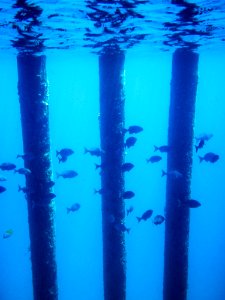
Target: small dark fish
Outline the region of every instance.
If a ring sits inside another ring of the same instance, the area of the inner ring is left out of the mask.
[[[61,177],[66,178],[73,178],[79,175],[78,174],[76,171],[71,170],[67,170],[60,173],[57,173],[57,178]]]
[[[140,222],[142,220],[146,221],[148,219],[152,216],[153,212],[153,210],[149,210],[145,211],[141,217],[137,217],[138,222]]]
[[[46,200],[51,200],[55,198],[57,196],[53,193],[50,193],[48,194],[44,197]]]
[[[183,175],[181,172],[180,172],[176,170],[172,170],[168,172],[165,172],[163,169],[162,171],[162,175],[161,175],[162,177],[167,175],[168,176],[172,177],[173,178],[178,179],[184,176]]]
[[[116,230],[123,232],[127,232],[129,235],[129,233],[131,229],[126,227],[124,224],[116,223],[115,222],[114,226]]]
[[[129,126],[128,129],[125,129],[125,132],[129,132],[129,134],[136,134],[141,132],[142,130],[143,132],[143,128],[139,126],[135,125],[131,126]]]
[[[154,145],[154,152],[159,151],[162,153],[167,152],[170,150],[170,147],[166,145],[165,145],[158,147]]]
[[[74,203],[74,204],[70,206],[72,207],[67,208],[67,214],[70,212],[74,212],[80,209],[80,204],[78,203]]]
[[[138,139],[134,137],[131,137],[127,138],[125,143],[125,147],[129,148],[135,145],[135,144],[137,140]]]
[[[26,192],[28,192],[28,188],[26,187],[21,187],[19,184],[18,187],[18,192],[28,193]]]
[[[125,211],[127,212],[127,216],[135,209],[133,208],[135,207],[131,206]]]
[[[2,186],[0,186],[0,193],[2,193],[6,191],[6,188]]]
[[[213,134],[207,134],[203,133],[203,134],[198,135],[200,136],[195,137],[196,141],[201,140],[207,141],[213,137]]]
[[[161,156],[152,156],[148,159],[146,159],[147,163],[152,162],[150,163],[155,163],[160,161],[162,158]]]
[[[123,193],[123,198],[126,199],[130,199],[134,197],[135,195],[135,193],[131,191],[127,191]]]
[[[90,153],[90,155],[99,157],[105,152],[101,150],[102,149],[96,148],[92,148],[90,149],[84,148],[84,154],[89,153]]]
[[[95,167],[96,171],[97,169],[101,169],[104,168],[105,164],[96,164],[95,162]]]
[[[13,230],[11,229],[7,230],[6,230],[3,235],[3,239],[5,239],[11,237],[13,233]]]
[[[101,195],[102,195],[103,191],[102,187],[101,189],[98,190],[94,189],[94,194],[98,194],[97,193]]]
[[[211,152],[207,153],[202,157],[199,156],[200,163],[204,160],[207,162],[215,163],[219,158],[219,155],[215,154]]]
[[[131,163],[124,163],[122,166],[122,171],[124,172],[128,172],[135,166]]]
[[[200,148],[201,149],[202,149],[205,143],[205,140],[200,140],[198,145],[195,145],[196,150],[196,154]]]
[[[49,181],[46,183],[47,187],[51,188],[52,187],[55,185],[55,182],[51,180],[52,181]]]
[[[22,175],[30,175],[31,174],[31,170],[27,168],[18,168],[20,169],[15,169],[14,172]]]
[[[162,215],[156,215],[153,220],[153,222],[155,225],[159,225],[163,223],[165,219]]]
[[[22,155],[18,154],[17,157],[17,158],[21,158],[26,161],[30,161],[34,159],[35,157],[33,153],[28,153],[24,154],[20,154]]]
[[[8,170],[6,171],[10,170],[14,170],[16,167],[16,165],[15,164],[6,162],[7,163],[3,163],[0,165],[0,169],[4,170],[2,171]]]
[[[190,208],[196,208],[202,205],[201,204],[201,203],[196,200],[191,199],[191,200],[184,201],[183,203],[184,205],[189,207]]]
[[[59,163],[61,162],[65,162],[68,158],[70,155],[74,154],[74,151],[72,149],[68,148],[64,148],[59,151],[56,151],[56,156],[58,157]]]

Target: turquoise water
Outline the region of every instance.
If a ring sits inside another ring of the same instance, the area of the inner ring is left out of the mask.
[[[51,146],[56,198],[56,248],[58,272],[59,299],[99,300],[103,298],[101,202],[100,195],[94,193],[94,189],[100,189],[100,176],[93,163],[99,163],[99,159],[84,154],[84,147],[100,147],[99,126],[99,92],[98,57],[91,48],[83,48],[78,38],[77,46],[69,49],[50,49],[46,50],[47,60],[47,75],[49,83],[49,101]],[[162,145],[167,143],[168,120],[170,93],[171,70],[173,47],[162,48],[161,40],[163,36],[160,27],[148,28],[149,34],[154,31],[156,38],[147,40],[126,52],[125,67],[125,127],[136,124],[141,126],[145,129],[137,136],[138,140],[135,146],[127,151],[126,160],[135,164],[135,168],[125,175],[126,190],[135,191],[135,198],[127,200],[126,207],[134,205],[134,211],[126,219],[126,226],[132,229],[126,236],[127,266],[127,300],[161,300],[163,283],[164,223],[158,226],[154,225],[151,220],[138,224],[136,218],[149,208],[153,209],[154,213],[164,215],[166,184],[166,178],[161,177],[161,170],[166,168],[166,156],[157,164],[146,164],[146,158],[154,154],[154,145]],[[191,210],[189,256],[188,300],[202,299],[207,300],[223,300],[225,295],[223,278],[225,274],[225,260],[224,256],[225,244],[224,231],[225,225],[224,214],[225,206],[224,197],[225,189],[224,185],[225,155],[224,143],[225,129],[224,121],[225,111],[225,93],[224,82],[225,58],[221,39],[224,33],[220,20],[223,11],[219,1],[201,1],[205,8],[217,4],[218,10],[210,14],[210,20],[219,28],[215,35],[204,41],[199,49],[199,58],[198,83],[194,134],[212,133],[213,137],[200,153],[213,152],[220,154],[220,160],[214,164],[204,162],[200,165],[198,156],[193,152],[192,197],[199,200],[202,204],[200,208]],[[26,200],[23,194],[18,192],[18,184],[24,186],[25,182],[22,176],[9,172],[0,172],[8,180],[3,184],[8,190],[0,195],[1,206],[0,215],[0,232],[2,236],[6,230],[13,229],[13,235],[7,239],[0,238],[0,300],[32,300],[32,285]],[[1,136],[0,163],[9,161],[22,168],[23,161],[15,157],[23,152],[17,82],[16,50],[10,48],[10,36],[5,26],[0,54],[0,112]],[[65,147],[73,148],[75,152],[65,164],[59,164],[54,152]],[[66,168],[76,170],[80,175],[71,180],[56,179],[56,173]],[[66,208],[75,202],[79,202],[81,206],[80,210],[74,213],[66,214]],[[146,11],[151,8],[156,19],[159,13],[158,7],[146,6]],[[57,38],[54,34],[46,45],[58,42]],[[162,1],[159,8],[164,10],[169,1]],[[51,7],[46,14],[51,14],[56,9]],[[80,17],[77,22],[86,26]],[[57,1],[51,1],[52,5],[58,5]],[[8,5],[4,0],[0,4]],[[77,39],[74,34],[71,39]],[[40,6],[45,3],[41,0]]]

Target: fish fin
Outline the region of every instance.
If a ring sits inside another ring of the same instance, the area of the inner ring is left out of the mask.
[[[136,217],[138,221],[138,223],[143,219],[140,217]]]
[[[199,147],[195,145],[196,153],[198,152]]]
[[[154,145],[154,152],[156,152],[159,148],[158,147]]]
[[[131,228],[127,228],[126,230],[129,235]]]
[[[204,157],[198,156],[200,161],[200,164],[204,159]]]
[[[163,170],[162,171],[161,177],[162,177],[166,175],[168,174]]]

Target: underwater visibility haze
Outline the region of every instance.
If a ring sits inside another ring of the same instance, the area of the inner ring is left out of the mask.
[[[53,299],[106,300],[223,300],[225,296],[225,217],[224,185],[225,163],[225,83],[225,30],[224,26],[225,6],[222,0],[195,1],[169,0],[159,1],[141,0],[25,1],[0,1],[0,119],[1,129],[0,168],[0,300],[49,300]]]

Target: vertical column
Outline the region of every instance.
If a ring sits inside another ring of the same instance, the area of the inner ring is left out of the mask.
[[[189,209],[184,202],[190,199],[190,191],[192,164],[193,134],[196,92],[197,86],[198,55],[189,49],[177,49],[173,55],[171,90],[171,99],[169,117],[168,145],[170,146],[170,150],[168,154],[166,204],[165,250],[164,281],[164,300],[186,300],[188,272],[188,253],[189,231]]]
[[[100,123],[101,137],[102,159],[102,173],[101,177],[102,183],[102,215],[103,237],[104,298],[106,300],[125,300],[126,279],[125,242],[123,224],[125,215],[123,198],[124,186],[124,178],[122,170],[122,166],[124,158],[124,99],[123,85],[124,67],[124,63],[125,57],[123,51],[113,51],[106,49],[104,53],[100,55],[99,60],[100,88]]]
[[[52,300],[58,299],[57,284],[57,276],[55,254],[55,239],[54,216],[54,205],[52,189],[52,176],[50,150],[49,125],[49,115],[47,87],[46,70],[46,56],[36,56],[32,54],[19,54],[17,58],[18,68],[18,88],[20,104],[22,128],[24,153],[25,155],[24,160],[25,168],[29,169],[31,173],[26,175],[26,180],[28,211],[30,238],[30,244],[33,280],[33,292],[35,300]]]

